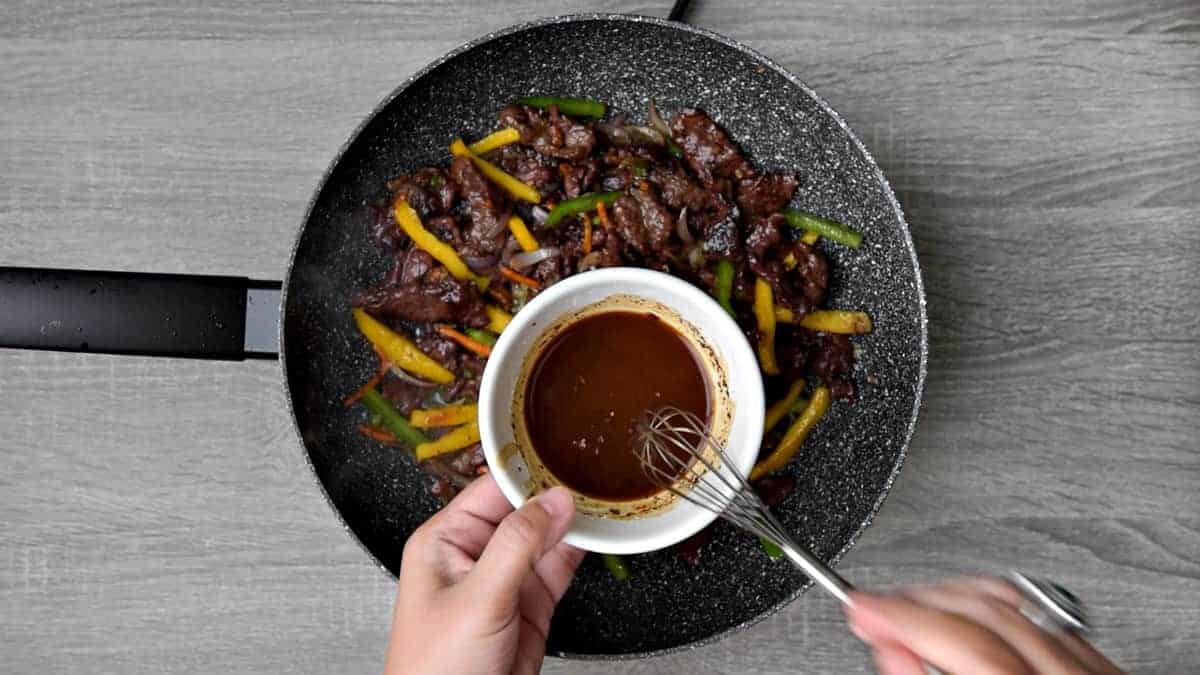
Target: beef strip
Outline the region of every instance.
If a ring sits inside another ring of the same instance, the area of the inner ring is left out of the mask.
[[[816,376],[825,386],[829,387],[833,396],[840,399],[853,400],[855,396],[855,386],[853,381],[854,359],[853,345],[846,335],[813,332],[796,325],[780,325],[776,341],[777,359],[786,377],[793,380],[808,375]]]
[[[763,477],[753,483],[753,487],[766,506],[775,507],[794,491],[796,483],[794,475],[788,474],[775,474]]]
[[[436,167],[427,167],[388,182],[388,187],[392,192],[395,199],[406,201],[419,215],[424,220],[436,215],[447,213],[453,206],[455,195],[455,185],[448,180],[444,171]]]
[[[623,195],[612,206],[610,220],[613,230],[622,241],[626,250],[633,251],[642,256],[647,255],[650,251],[646,229],[645,225],[642,220],[642,211],[638,200],[628,195]]]
[[[404,233],[396,224],[390,204],[378,204],[370,207],[368,212],[369,218],[368,227],[371,238],[383,251],[393,253],[400,249],[408,239]]]
[[[685,208],[694,213],[700,213],[709,206],[709,195],[686,171],[675,158],[669,156],[662,161],[653,164],[649,172],[649,180],[658,185],[663,202],[675,211]]]
[[[457,223],[452,216],[438,216],[427,219],[424,223],[425,228],[434,234],[443,241],[450,243],[457,248],[462,246],[463,242],[463,238]]]
[[[470,224],[464,238],[464,250],[468,255],[481,256],[498,255],[503,248],[507,234],[507,222],[510,210],[505,199],[493,185],[478,170],[468,157],[456,157],[451,164],[450,176],[457,185],[463,200],[463,207]]]
[[[790,202],[798,186],[798,180],[793,173],[773,173],[744,177],[736,183],[736,202],[746,216],[750,218],[778,213]]]
[[[562,184],[565,198],[573,198],[591,191],[599,173],[599,161],[594,158],[589,158],[584,161],[572,164],[564,162],[559,164],[559,170],[562,177]]]
[[[697,213],[689,212],[689,225],[694,226],[698,223],[704,235],[703,251],[708,259],[739,259],[743,253],[743,241],[737,221],[740,215],[739,209],[719,195],[710,195],[711,199],[708,210]]]
[[[632,190],[632,194],[641,211],[641,217],[648,244],[656,256],[661,258],[670,256],[667,246],[671,235],[675,228],[675,219],[658,198],[650,184],[645,181],[641,181],[636,189]]]
[[[420,407],[431,390],[422,388],[389,375],[383,382],[381,388],[381,394],[388,401],[402,414],[407,416],[414,410]]]
[[[803,243],[781,243],[783,239],[781,229],[786,222],[778,213],[751,221],[746,239],[747,256],[750,269],[757,275],[770,283],[774,293],[774,303],[790,309],[799,316],[806,314],[820,304],[824,297],[827,286],[827,263],[822,255]],[[796,258],[797,265],[789,271],[783,261],[789,253]]]
[[[595,133],[585,125],[559,113],[557,107],[553,106],[546,112],[525,106],[509,105],[502,109],[499,116],[499,125],[515,128],[520,133],[520,142],[531,147],[541,155],[572,161],[576,161],[586,158],[591,152],[596,143]]]
[[[484,327],[489,321],[484,308],[484,303],[474,283],[453,278],[442,265],[435,265],[431,256],[414,246],[400,264],[398,278],[393,274],[381,284],[357,295],[353,300],[354,305],[365,309],[374,316],[417,322],[449,322],[474,327]]]
[[[703,110],[689,109],[683,111],[671,120],[670,126],[674,142],[680,147],[689,166],[702,183],[711,188],[720,178],[738,180],[756,174],[752,165],[748,162],[739,149],[720,127]]]
[[[711,531],[712,525],[709,525],[697,532],[693,535],[675,545],[675,550],[678,557],[690,566],[696,566],[699,562],[704,548],[711,539],[712,533]]]
[[[854,364],[853,347],[847,335],[821,333],[816,333],[811,339],[808,366],[809,372],[816,376],[829,388],[833,396],[840,399],[854,400],[855,390],[852,375]]]
[[[530,148],[514,144],[506,146],[495,152],[494,160],[501,168],[521,181],[534,187],[543,193],[556,191],[560,186],[560,178],[556,166],[551,161],[546,161]]]

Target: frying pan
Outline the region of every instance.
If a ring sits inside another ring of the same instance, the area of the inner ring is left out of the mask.
[[[514,97],[535,93],[567,94],[604,100],[617,110],[640,115],[651,96],[667,114],[684,107],[704,107],[761,167],[801,171],[795,206],[854,225],[865,234],[865,245],[857,251],[821,243],[832,264],[830,306],[867,310],[877,329],[859,341],[858,403],[835,405],[804,446],[795,470],[797,490],[777,508],[782,523],[823,560],[836,562],[869,523],[898,473],[914,426],[924,380],[927,343],[924,294],[914,249],[898,203],[875,162],[837,114],[793,75],[741,44],[699,28],[653,18],[615,15],[581,15],[547,19],[504,29],[464,45],[416,73],[387,97],[343,146],[317,188],[295,243],[286,280],[282,285],[226,277],[186,277],[11,268],[0,270],[0,346],[229,359],[273,356],[273,311],[279,307],[278,355],[293,421],[319,485],[351,534],[392,575],[398,572],[404,541],[439,505],[426,489],[427,479],[407,455],[366,440],[354,432],[362,411],[344,409],[339,400],[374,371],[373,358],[351,323],[347,298],[385,275],[388,262],[366,236],[372,205],[386,200],[386,180],[422,166],[446,162],[448,142],[455,136],[478,137],[491,129],[498,109]],[[767,616],[797,597],[810,583],[788,564],[769,560],[752,539],[718,523],[698,565],[686,564],[669,550],[633,558],[631,580],[619,583],[589,556],[555,615],[547,650],[562,657],[644,656],[709,641]]]

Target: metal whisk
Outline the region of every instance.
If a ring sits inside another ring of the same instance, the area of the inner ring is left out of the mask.
[[[789,535],[729,459],[721,445],[712,438],[704,421],[692,413],[671,406],[667,406],[647,413],[637,424],[638,440],[636,450],[644,472],[656,484],[690,502],[717,514],[734,525],[766,539],[780,548],[791,562],[842,603],[850,603],[848,593],[853,587]]]

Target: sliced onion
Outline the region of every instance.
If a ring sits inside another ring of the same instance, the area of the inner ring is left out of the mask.
[[[687,221],[687,207],[685,206],[681,211],[676,221],[676,232],[680,239],[687,245],[693,244],[695,240],[690,231]]]
[[[665,137],[670,137],[670,131],[668,126],[665,121],[661,116],[656,106],[654,99],[650,98],[648,108],[648,122],[650,126],[662,133]]]
[[[437,383],[424,380],[416,377],[406,372],[394,364],[390,366],[391,372],[398,378],[405,382],[421,388],[430,388],[438,386]]]
[[[491,269],[495,267],[498,261],[498,257],[494,255],[482,256],[461,255],[462,259],[472,271],[479,272]]]
[[[597,125],[596,129],[602,133],[611,144],[618,146],[627,146],[632,144],[632,140],[626,126],[622,123],[611,123]]]
[[[690,247],[687,255],[689,263],[693,269],[699,269],[704,266],[705,259],[704,257],[702,244],[695,244]]]
[[[557,247],[548,246],[529,252],[523,252],[512,256],[509,260],[509,266],[517,270],[521,270],[541,262],[545,260],[559,255],[560,251]]]
[[[514,238],[509,238],[501,252],[501,259],[506,260],[513,255],[521,251],[520,243]]]
[[[601,251],[595,250],[586,255],[579,261],[578,270],[580,272],[586,271],[594,268],[598,266],[602,259]]]
[[[648,126],[628,126],[627,129],[631,138],[636,142],[648,143],[658,145],[664,145],[666,141],[666,136],[656,129]]]
[[[540,225],[544,224],[549,214],[549,211],[540,205],[531,207],[530,210],[531,217],[534,223]]]

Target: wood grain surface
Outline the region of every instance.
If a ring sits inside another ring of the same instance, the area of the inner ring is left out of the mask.
[[[1015,568],[1052,576],[1090,602],[1100,647],[1134,673],[1180,673],[1200,671],[1200,115],[1200,7],[1193,0],[1080,2],[907,0],[885,4],[774,1],[749,3],[698,2],[691,21],[746,42],[795,71],[845,116],[883,166],[908,213],[928,287],[931,348],[928,390],[909,461],[876,523],[840,567],[862,586],[882,587],[944,575]],[[340,527],[310,475],[287,418],[276,365],[2,351],[0,355],[0,672],[254,672],[368,673],[380,670],[394,586]],[[238,2],[10,0],[0,7],[0,265],[57,266],[280,277],[309,195],[332,155],[365,113],[409,73],[462,41],[521,20],[570,10],[665,14],[669,2]],[[833,601],[811,593],[779,614],[716,644],[653,660],[610,663],[547,662],[545,672],[870,672],[869,656],[847,632]]]

